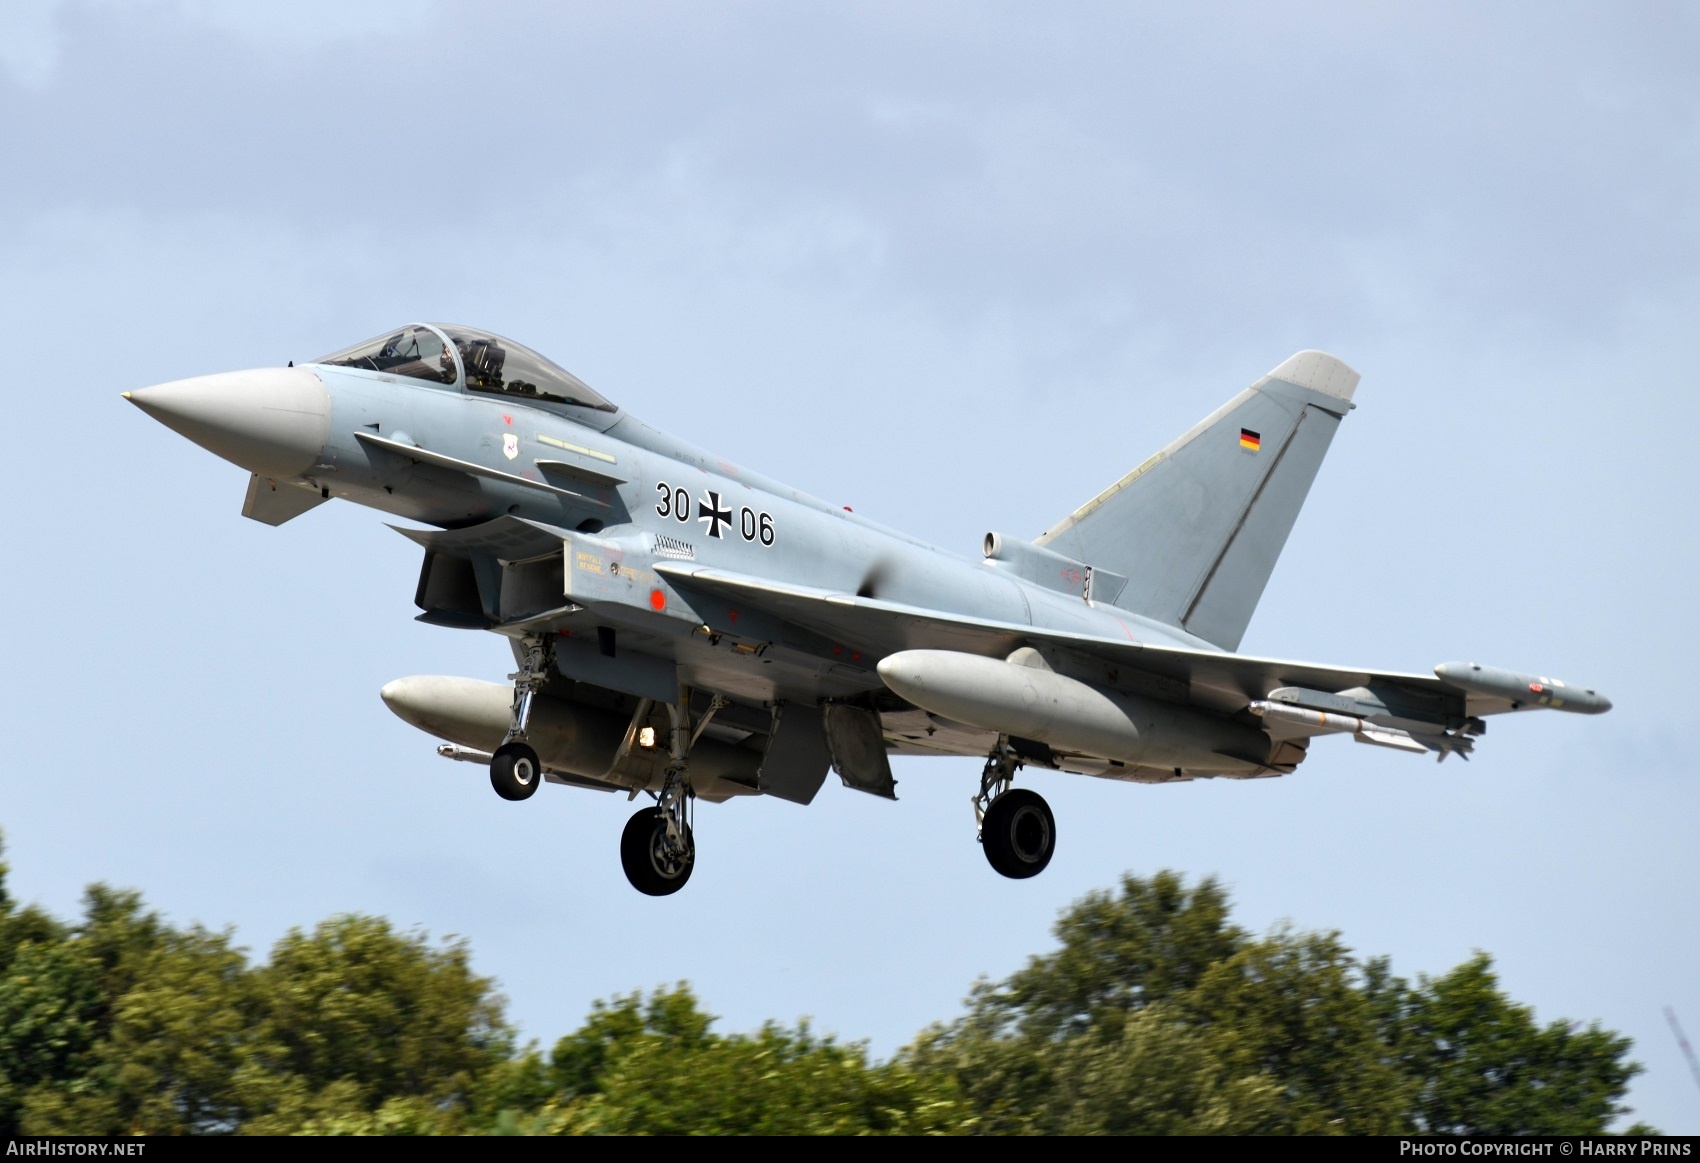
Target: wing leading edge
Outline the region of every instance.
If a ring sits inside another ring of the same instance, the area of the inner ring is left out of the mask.
[[[680,563],[664,563],[655,569],[684,594],[709,596],[702,606],[706,619],[729,604],[756,609],[858,647],[874,659],[909,650],[946,650],[1002,659],[1026,645],[1048,653],[1056,667],[1080,680],[1231,715],[1247,712],[1260,716],[1270,734],[1295,738],[1344,731],[1366,742],[1410,749],[1468,753],[1472,738],[1483,732],[1480,716],[1545,707],[1596,714],[1611,703],[1593,691],[1466,663],[1445,663],[1432,674],[1338,667],[1127,640],[976,618]]]
[[[724,571],[663,562],[654,568],[682,591],[702,590],[724,599],[740,600],[837,639],[864,644],[873,655],[908,649],[951,649],[989,656],[1006,654],[1024,644],[1042,643],[1090,654],[1107,663],[1190,686],[1197,696],[1192,700],[1223,710],[1239,710],[1283,686],[1320,687],[1336,690],[1378,683],[1394,683],[1437,696],[1462,698],[1464,694],[1431,675],[1343,668],[1174,647],[974,618]]]

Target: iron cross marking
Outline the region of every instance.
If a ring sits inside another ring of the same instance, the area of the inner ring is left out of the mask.
[[[698,520],[706,524],[709,537],[718,539],[722,537],[721,526],[729,526],[733,520],[730,508],[724,505],[719,493],[714,491],[705,491],[703,499],[699,500],[699,509]]]

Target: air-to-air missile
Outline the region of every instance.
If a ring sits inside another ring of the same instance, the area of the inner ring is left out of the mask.
[[[1252,701],[1247,709],[1268,723],[1285,725],[1308,734],[1349,733],[1359,742],[1416,752],[1431,750],[1406,730],[1376,723],[1364,715],[1345,713],[1335,710],[1325,710],[1269,699]],[[1467,753],[1469,748],[1459,740],[1451,749]]]

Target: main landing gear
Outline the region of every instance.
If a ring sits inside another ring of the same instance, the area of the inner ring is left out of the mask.
[[[1054,853],[1056,832],[1054,818],[1045,800],[1034,791],[1010,787],[1020,761],[1006,740],[1001,738],[987,760],[978,794],[972,799],[979,835],[986,857],[993,869],[1005,877],[1025,879],[1044,871]]]
[[[509,677],[515,684],[510,728],[501,746],[491,755],[490,770],[492,786],[498,795],[509,801],[525,800],[534,794],[543,779],[543,770],[537,751],[525,740],[536,692],[546,683],[553,659],[553,639],[533,636],[523,639],[524,654],[521,669]]]
[[[620,852],[623,870],[633,887],[648,896],[665,896],[677,892],[687,883],[694,867],[694,837],[691,825],[695,797],[685,777],[689,749],[713,713],[726,704],[718,697],[692,734],[689,722],[689,690],[681,689],[678,703],[667,705],[670,719],[669,760],[655,807],[641,809],[628,820],[621,837]]]

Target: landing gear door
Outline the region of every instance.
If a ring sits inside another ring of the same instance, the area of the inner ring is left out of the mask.
[[[820,708],[814,705],[782,702],[774,708],[774,726],[767,749],[758,772],[758,789],[765,794],[803,805],[810,803],[824,782],[831,760]]]
[[[877,713],[867,708],[841,703],[829,703],[822,708],[824,728],[833,767],[845,785],[857,790],[895,800],[895,785],[887,753],[882,725]]]

